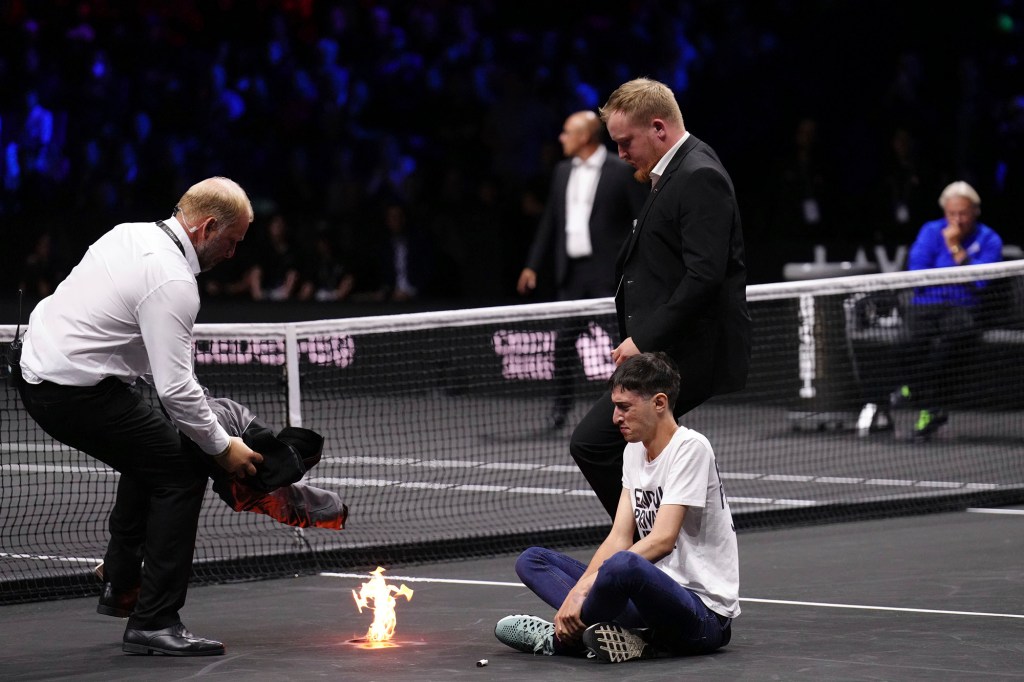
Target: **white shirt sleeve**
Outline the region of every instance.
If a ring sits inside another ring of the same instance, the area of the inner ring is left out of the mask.
[[[161,285],[144,298],[138,307],[139,325],[150,362],[154,385],[163,407],[180,431],[190,438],[206,453],[213,455],[223,451],[229,444],[228,434],[218,422],[208,404],[202,388],[194,377],[192,363],[193,336],[192,332],[200,305],[198,291],[193,283],[180,280],[171,280]]]
[[[699,439],[687,439],[679,443],[672,455],[672,462],[665,485],[662,504],[677,504],[692,507],[704,507],[707,499],[708,471],[712,464],[712,453]]]

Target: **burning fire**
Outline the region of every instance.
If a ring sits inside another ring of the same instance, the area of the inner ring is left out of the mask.
[[[367,643],[377,643],[389,641],[393,636],[396,624],[396,613],[395,608],[397,601],[395,595],[403,596],[410,601],[414,592],[403,583],[399,589],[392,585],[387,585],[383,577],[384,568],[379,566],[372,572],[370,581],[362,584],[358,593],[354,589],[352,593],[361,614],[365,606],[374,611],[374,618],[366,634]],[[368,605],[371,600],[374,606]]]

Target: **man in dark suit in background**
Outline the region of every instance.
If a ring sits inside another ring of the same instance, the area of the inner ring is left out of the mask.
[[[681,391],[673,413],[678,418],[714,395],[740,390],[745,385],[750,355],[750,321],[745,298],[746,270],[739,212],[732,181],[713,149],[686,131],[678,104],[669,87],[644,77],[620,85],[600,111],[621,158],[636,169],[634,178],[652,186],[633,229],[620,250],[616,266],[618,285],[615,297],[621,343],[611,354],[616,365],[641,352],[665,351],[681,369]],[[570,441],[570,453],[612,518],[621,492],[622,453],[625,442],[612,421],[613,404],[606,392],[576,427]]]
[[[592,110],[572,113],[565,121],[559,140],[566,158],[556,165],[546,207],[517,285],[517,290],[522,296],[536,289],[538,272],[549,255],[554,259],[554,282],[559,301],[613,296],[615,287],[614,270],[615,256],[645,199],[645,191],[631,179],[632,171],[629,165],[609,153],[601,141],[602,122]],[[575,341],[587,326],[574,324],[559,332],[556,338],[554,370],[556,397],[550,420],[553,427],[562,428],[572,404]]]

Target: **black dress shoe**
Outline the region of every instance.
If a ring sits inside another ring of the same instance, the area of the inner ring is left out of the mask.
[[[97,607],[97,613],[114,617],[125,618],[129,617],[133,611],[139,596],[139,587],[121,591],[115,589],[111,583],[104,583]]]
[[[224,654],[225,648],[221,642],[197,637],[188,631],[181,622],[166,628],[155,630],[126,629],[123,640],[123,652],[148,655],[154,653],[177,656],[203,656]]]

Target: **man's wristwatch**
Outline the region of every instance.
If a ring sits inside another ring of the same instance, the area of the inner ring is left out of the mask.
[[[962,248],[958,245],[954,245],[950,250],[951,254],[955,255],[961,252]]]

